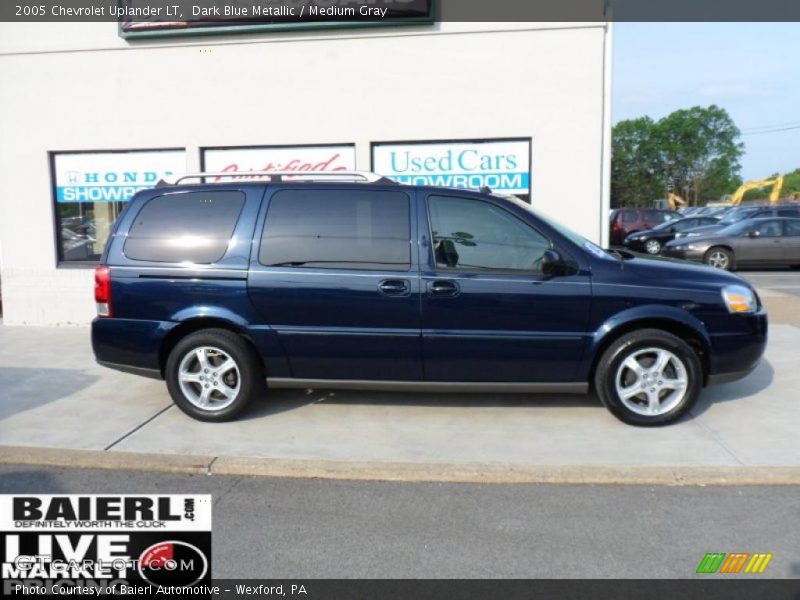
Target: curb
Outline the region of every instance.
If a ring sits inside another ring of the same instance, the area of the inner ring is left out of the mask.
[[[574,466],[547,465],[539,466],[482,464],[445,464],[331,461],[192,455],[165,455],[111,451],[5,446],[0,446],[0,464],[115,470],[143,471],[178,474],[295,478],[427,483],[474,483],[497,484],[528,483],[574,485],[659,485],[686,486],[800,485],[800,467],[764,466],[678,466],[674,467]]]

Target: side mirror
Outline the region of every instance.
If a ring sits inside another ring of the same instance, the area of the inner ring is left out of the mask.
[[[757,230],[752,230],[747,232],[746,236],[751,239],[760,237],[760,232]]]
[[[541,264],[542,273],[546,276],[557,276],[571,273],[573,270],[572,266],[562,257],[558,251],[552,249],[548,249],[544,253]]]

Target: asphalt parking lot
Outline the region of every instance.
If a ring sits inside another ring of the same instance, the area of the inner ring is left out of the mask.
[[[0,327],[0,446],[104,451],[108,454],[127,452],[213,457],[251,457],[263,459],[418,465],[505,465],[515,468],[543,466],[628,467],[800,467],[800,440],[796,427],[800,417],[796,391],[800,385],[797,355],[800,335],[800,273],[788,271],[743,273],[757,285],[771,315],[771,334],[765,360],[755,372],[741,381],[706,389],[692,414],[676,425],[655,429],[636,428],[619,423],[591,396],[414,395],[376,392],[276,391],[235,423],[209,424],[194,421],[173,407],[163,383],[103,369],[93,361],[87,328]]]

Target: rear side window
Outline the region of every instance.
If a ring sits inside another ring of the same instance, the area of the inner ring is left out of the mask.
[[[785,235],[791,237],[800,237],[800,220],[793,220],[785,222]]]
[[[630,223],[631,222],[636,222],[638,217],[637,213],[634,211],[627,211],[622,213],[622,222]]]
[[[643,214],[643,220],[649,222],[653,222],[660,223],[669,220],[667,217],[667,213],[656,211],[645,211]]]
[[[128,234],[124,247],[124,253],[129,259],[158,262],[185,262],[208,264],[219,261],[226,251],[245,201],[245,194],[237,191],[212,191],[204,192],[175,193],[156,197],[147,202],[137,216]]]
[[[282,266],[376,270],[406,271],[410,269],[410,227],[409,222],[410,200],[405,193],[362,190],[285,190],[276,193],[270,201],[259,254],[259,261],[266,266]]]
[[[796,208],[786,208],[782,209],[778,209],[776,214],[780,217],[795,217],[800,215],[800,211]]]

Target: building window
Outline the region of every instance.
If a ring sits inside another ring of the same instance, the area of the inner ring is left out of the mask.
[[[259,259],[262,264],[270,266],[402,271],[410,270],[410,251],[409,198],[405,193],[343,190],[306,190],[281,190],[271,198],[260,248]]]
[[[55,222],[58,263],[92,264],[100,260],[113,224],[129,201],[138,191],[153,187],[160,179],[186,170],[186,159],[184,150],[139,150],[127,151],[51,153],[51,173],[55,206]]]

